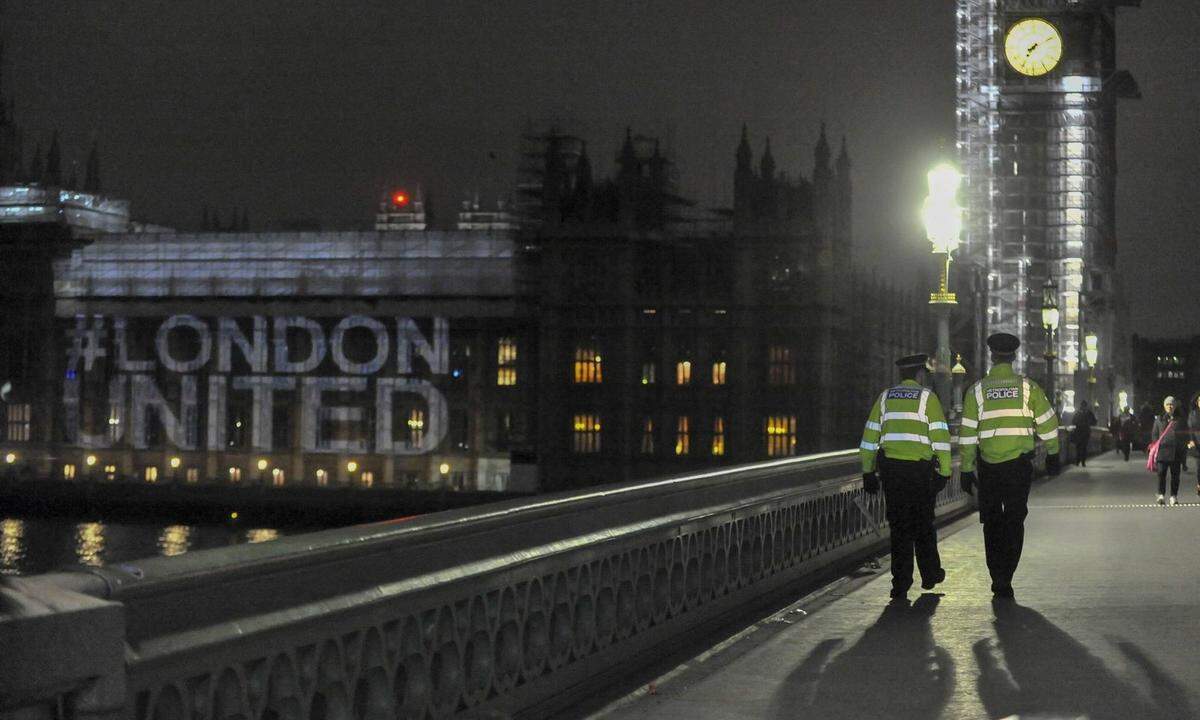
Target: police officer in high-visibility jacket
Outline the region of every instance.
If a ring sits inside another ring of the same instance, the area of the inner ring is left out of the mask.
[[[904,599],[912,583],[914,551],[924,589],[931,589],[946,578],[938,553],[934,517],[935,499],[951,475],[950,435],[942,407],[937,396],[923,385],[928,365],[928,355],[921,354],[902,358],[896,362],[902,379],[900,384],[882,392],[871,409],[860,447],[865,492],[872,494],[878,492],[881,475],[886,501],[887,517],[891,530],[892,599]]]
[[[980,519],[984,526],[985,552],[994,595],[1001,598],[1013,598],[1012,582],[1022,551],[1027,503],[1033,477],[1032,461],[1037,438],[1046,443],[1047,469],[1053,475],[1059,471],[1058,419],[1043,390],[1031,380],[1015,373],[1012,367],[1020,343],[1017,337],[1004,332],[989,336],[987,343],[991,353],[992,367],[989,373],[966,392],[959,439],[961,454],[960,481],[963,490],[969,493],[977,485]]]

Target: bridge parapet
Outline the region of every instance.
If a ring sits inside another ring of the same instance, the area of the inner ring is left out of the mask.
[[[87,613],[57,618],[62,631],[36,634],[28,609],[14,603],[0,615],[0,632],[9,648],[37,641],[42,649],[0,687],[0,716],[111,715],[147,720],[251,718],[351,718],[546,715],[626,673],[648,654],[807,576],[875,550],[887,532],[882,496],[863,496],[854,450],[548,496],[287,538],[268,543],[211,550],[78,572],[4,581],[0,588],[13,597],[56,591],[98,613],[116,613],[110,624],[95,623]],[[82,649],[70,641],[72,623],[125,650],[123,672],[68,668],[53,661],[54,652],[70,655]],[[970,502],[953,481],[938,498],[939,516],[963,512]],[[97,700],[123,694],[123,704]]]

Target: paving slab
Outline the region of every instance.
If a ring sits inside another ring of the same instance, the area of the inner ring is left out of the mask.
[[[1200,717],[1200,512],[1193,469],[1180,491],[1180,507],[1156,505],[1156,481],[1137,454],[1127,463],[1111,452],[1037,485],[1031,498],[1023,559],[1014,581],[1016,601],[992,601],[977,515],[941,532],[941,551],[948,579],[935,593],[910,593],[911,605],[889,603],[890,577],[886,568],[867,582],[849,583],[803,600],[675,670],[652,685],[595,713],[594,718],[724,719],[775,718],[926,720],[987,718],[1122,720],[1180,720]]]

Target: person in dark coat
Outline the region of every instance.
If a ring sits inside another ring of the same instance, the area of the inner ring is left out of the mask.
[[[1190,406],[1190,411],[1188,417],[1188,426],[1190,430],[1190,438],[1188,446],[1191,452],[1193,457],[1197,458],[1197,482],[1196,489],[1198,494],[1200,494],[1200,391],[1192,395]]]
[[[1122,410],[1120,414],[1114,417],[1110,424],[1110,431],[1113,437],[1116,451],[1124,456],[1125,462],[1129,460],[1136,428],[1137,422],[1130,409],[1126,406]]]
[[[1092,429],[1097,424],[1097,419],[1089,403],[1085,402],[1079,410],[1075,413],[1073,418],[1074,428],[1071,433],[1071,439],[1076,451],[1076,465],[1086,466],[1087,451]]]
[[[1173,396],[1168,396],[1164,401],[1164,413],[1156,419],[1152,434],[1154,441],[1159,441],[1156,467],[1158,478],[1158,504],[1164,504],[1167,472],[1171,473],[1171,486],[1169,505],[1173,506],[1178,504],[1177,496],[1180,479],[1181,468],[1188,451],[1187,444],[1190,438],[1186,415]]]

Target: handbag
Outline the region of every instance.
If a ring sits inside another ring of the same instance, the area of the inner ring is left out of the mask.
[[[1157,460],[1160,444],[1165,437],[1173,430],[1175,423],[1172,419],[1168,424],[1158,439],[1151,443],[1147,450],[1147,470],[1155,473]]]

